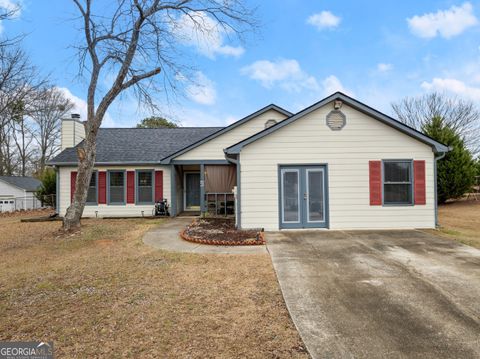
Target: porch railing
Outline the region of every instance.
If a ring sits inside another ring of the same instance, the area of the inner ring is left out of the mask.
[[[209,192],[205,194],[205,198],[206,210],[209,215],[214,216],[231,216],[235,215],[235,198],[233,193]]]

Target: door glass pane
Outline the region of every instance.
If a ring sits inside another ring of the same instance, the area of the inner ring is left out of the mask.
[[[313,171],[309,170],[311,171],[307,171],[307,182],[308,200],[308,221],[313,222],[324,221],[324,182],[323,171]]]
[[[299,222],[299,175],[298,171],[283,171],[283,191],[282,195],[283,203],[283,222]]]

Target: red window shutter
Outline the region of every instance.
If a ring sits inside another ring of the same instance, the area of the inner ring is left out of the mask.
[[[76,185],[77,171],[72,171],[71,174],[71,202],[73,202],[74,192],[75,194]]]
[[[370,205],[382,205],[382,192],[381,165],[381,161],[369,161],[369,177],[370,199]]]
[[[425,164],[425,160],[415,160],[414,163],[414,201],[415,205],[426,205],[426,182],[425,175],[426,177]]]
[[[135,171],[127,171],[127,203],[135,203]]]
[[[106,204],[106,172],[104,171],[99,171],[98,174],[98,203],[101,204]]]
[[[155,171],[155,201],[159,201],[163,200],[163,171]]]

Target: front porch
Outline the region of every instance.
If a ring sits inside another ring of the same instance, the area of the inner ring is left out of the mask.
[[[214,217],[236,216],[236,198],[235,194],[237,183],[237,170],[236,165],[223,160],[213,161],[172,161],[171,178],[172,193],[171,210],[172,216],[183,215],[196,215]]]

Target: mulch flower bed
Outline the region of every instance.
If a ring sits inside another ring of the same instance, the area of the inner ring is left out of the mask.
[[[237,230],[235,227],[234,219],[214,218],[201,218],[195,220],[183,230],[180,234],[183,239],[187,241],[198,243],[216,245],[261,245],[265,244],[264,234],[262,231],[252,230]]]

